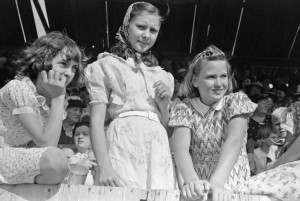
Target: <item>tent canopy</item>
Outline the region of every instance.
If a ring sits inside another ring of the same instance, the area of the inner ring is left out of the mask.
[[[162,26],[159,38],[153,49],[168,55],[184,55],[188,53],[196,53],[202,51],[208,44],[213,44],[229,54],[235,62],[245,62],[251,65],[281,67],[300,67],[300,0],[294,0],[172,0],[168,0],[171,12],[169,17]],[[115,40],[115,34],[121,24],[127,8],[134,1],[126,0],[44,0],[46,7],[49,26],[45,27],[47,31],[57,30],[64,31],[94,56],[103,51],[108,51],[109,47]],[[24,45],[24,36],[28,43],[37,37],[37,33],[31,6],[32,2],[38,2],[38,0],[2,0],[0,4],[0,42],[2,50],[14,50]]]

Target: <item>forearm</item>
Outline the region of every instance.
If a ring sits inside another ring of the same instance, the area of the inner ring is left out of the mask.
[[[170,136],[171,138],[174,129],[173,128],[168,126],[169,120],[169,110],[167,106],[166,108],[162,109],[161,114],[161,119],[160,121],[163,126],[166,130],[169,138]]]
[[[184,183],[189,183],[187,182],[198,180],[199,178],[196,172],[195,171],[191,157],[188,151],[188,150],[177,148],[175,148],[174,153],[175,151],[175,156],[176,164],[181,175],[184,181]]]
[[[91,142],[95,157],[97,161],[98,167],[99,169],[104,166],[111,167],[111,162],[108,155],[106,139],[104,128],[105,117],[106,111],[106,105],[104,104],[99,104],[95,105],[92,105],[91,110],[90,130],[91,132]]]
[[[95,157],[99,168],[102,166],[111,166],[111,161],[110,161],[107,149],[106,136],[105,138],[104,126],[95,124],[95,122],[91,122],[91,142]]]
[[[233,139],[227,139],[223,145],[217,164],[211,176],[210,181],[210,182],[214,184],[218,184],[223,186],[225,184],[226,180],[238,158],[242,145],[242,141]]]
[[[61,132],[63,118],[64,106],[65,95],[61,95],[61,96],[52,99],[51,102],[51,106],[48,118],[47,119],[46,125],[43,130],[43,135],[39,140],[39,146],[43,147],[44,146],[57,146],[57,145]]]

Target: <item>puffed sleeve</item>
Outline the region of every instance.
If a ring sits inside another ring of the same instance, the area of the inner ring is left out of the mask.
[[[30,113],[35,114],[34,109],[38,104],[38,102],[35,95],[33,90],[24,82],[17,80],[12,80],[1,90],[1,94],[0,94],[4,104],[9,108],[11,109],[13,115],[26,113]]]
[[[186,102],[184,102],[180,101],[171,108],[170,115],[169,126],[174,127],[180,126],[187,127],[191,129],[193,128],[193,110],[188,106]]]
[[[227,117],[229,120],[238,115],[246,115],[251,116],[257,107],[257,104],[253,103],[248,97],[247,95],[242,92],[238,92],[236,93],[232,93],[225,97],[225,109],[226,107],[228,111],[226,112],[228,116]]]
[[[87,79],[87,90],[89,91],[91,102],[90,101],[91,104],[96,103],[108,103],[109,90],[108,86],[108,80],[103,71],[101,59],[90,64],[85,68],[84,73]]]

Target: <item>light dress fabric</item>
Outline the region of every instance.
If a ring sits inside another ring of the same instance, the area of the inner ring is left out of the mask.
[[[191,155],[195,170],[200,179],[209,180],[211,175],[215,168],[221,152],[221,148],[227,137],[227,127],[230,120],[236,116],[244,114],[250,116],[258,106],[252,102],[242,91],[224,96],[221,100],[211,107],[204,105],[199,98],[187,99],[178,103],[171,109],[169,125],[173,127],[180,126],[186,127],[191,129]],[[246,150],[247,134],[246,130],[242,133],[244,137],[242,147],[237,160],[225,183],[226,188],[238,193],[257,195],[266,195],[275,200],[283,200],[291,195],[294,198],[300,199],[300,162],[280,166],[272,170],[263,172],[253,177],[250,177],[250,169]]]
[[[76,154],[72,155],[69,159],[69,165],[74,164],[76,164],[85,159],[89,159],[89,157],[87,153],[83,153],[77,152]],[[84,185],[88,185],[92,186],[94,183],[94,173],[95,175],[94,167],[90,169],[89,168],[86,179],[85,180]],[[67,181],[68,180],[68,177],[64,179]],[[72,170],[72,168],[71,167],[70,170],[70,174]],[[67,183],[69,182],[65,182]],[[71,184],[70,182],[69,184]]]
[[[38,94],[35,86],[28,77],[19,77],[7,83],[3,88],[0,89],[0,164],[0,183],[12,184],[25,183],[34,183],[34,179],[36,175],[40,174],[40,159],[44,152],[50,147],[40,148],[26,148],[26,144],[32,140],[32,139],[16,117],[16,115],[28,113],[35,114],[38,118],[42,126],[44,126],[48,115],[49,108],[45,103],[46,99]]]
[[[98,56],[98,60],[88,66],[85,70],[85,74],[88,79],[88,83],[87,88],[90,94],[91,104],[103,103],[107,104],[108,112],[113,120],[110,124],[106,133],[107,145],[109,155],[113,167],[118,173],[125,186],[143,189],[167,189],[171,190],[175,188],[175,181],[172,160],[166,131],[160,122],[151,120],[145,117],[137,116],[130,116],[117,118],[122,112],[131,111],[150,111],[155,113],[160,117],[160,113],[154,101],[154,90],[153,86],[155,82],[160,80],[170,87],[173,94],[174,80],[171,74],[166,72],[160,67],[148,67],[143,64],[136,64],[132,58],[124,59],[108,53],[103,53]]]

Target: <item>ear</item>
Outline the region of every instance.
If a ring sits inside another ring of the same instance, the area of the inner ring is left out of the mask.
[[[192,83],[194,87],[198,88],[197,80],[194,74],[192,78]]]

